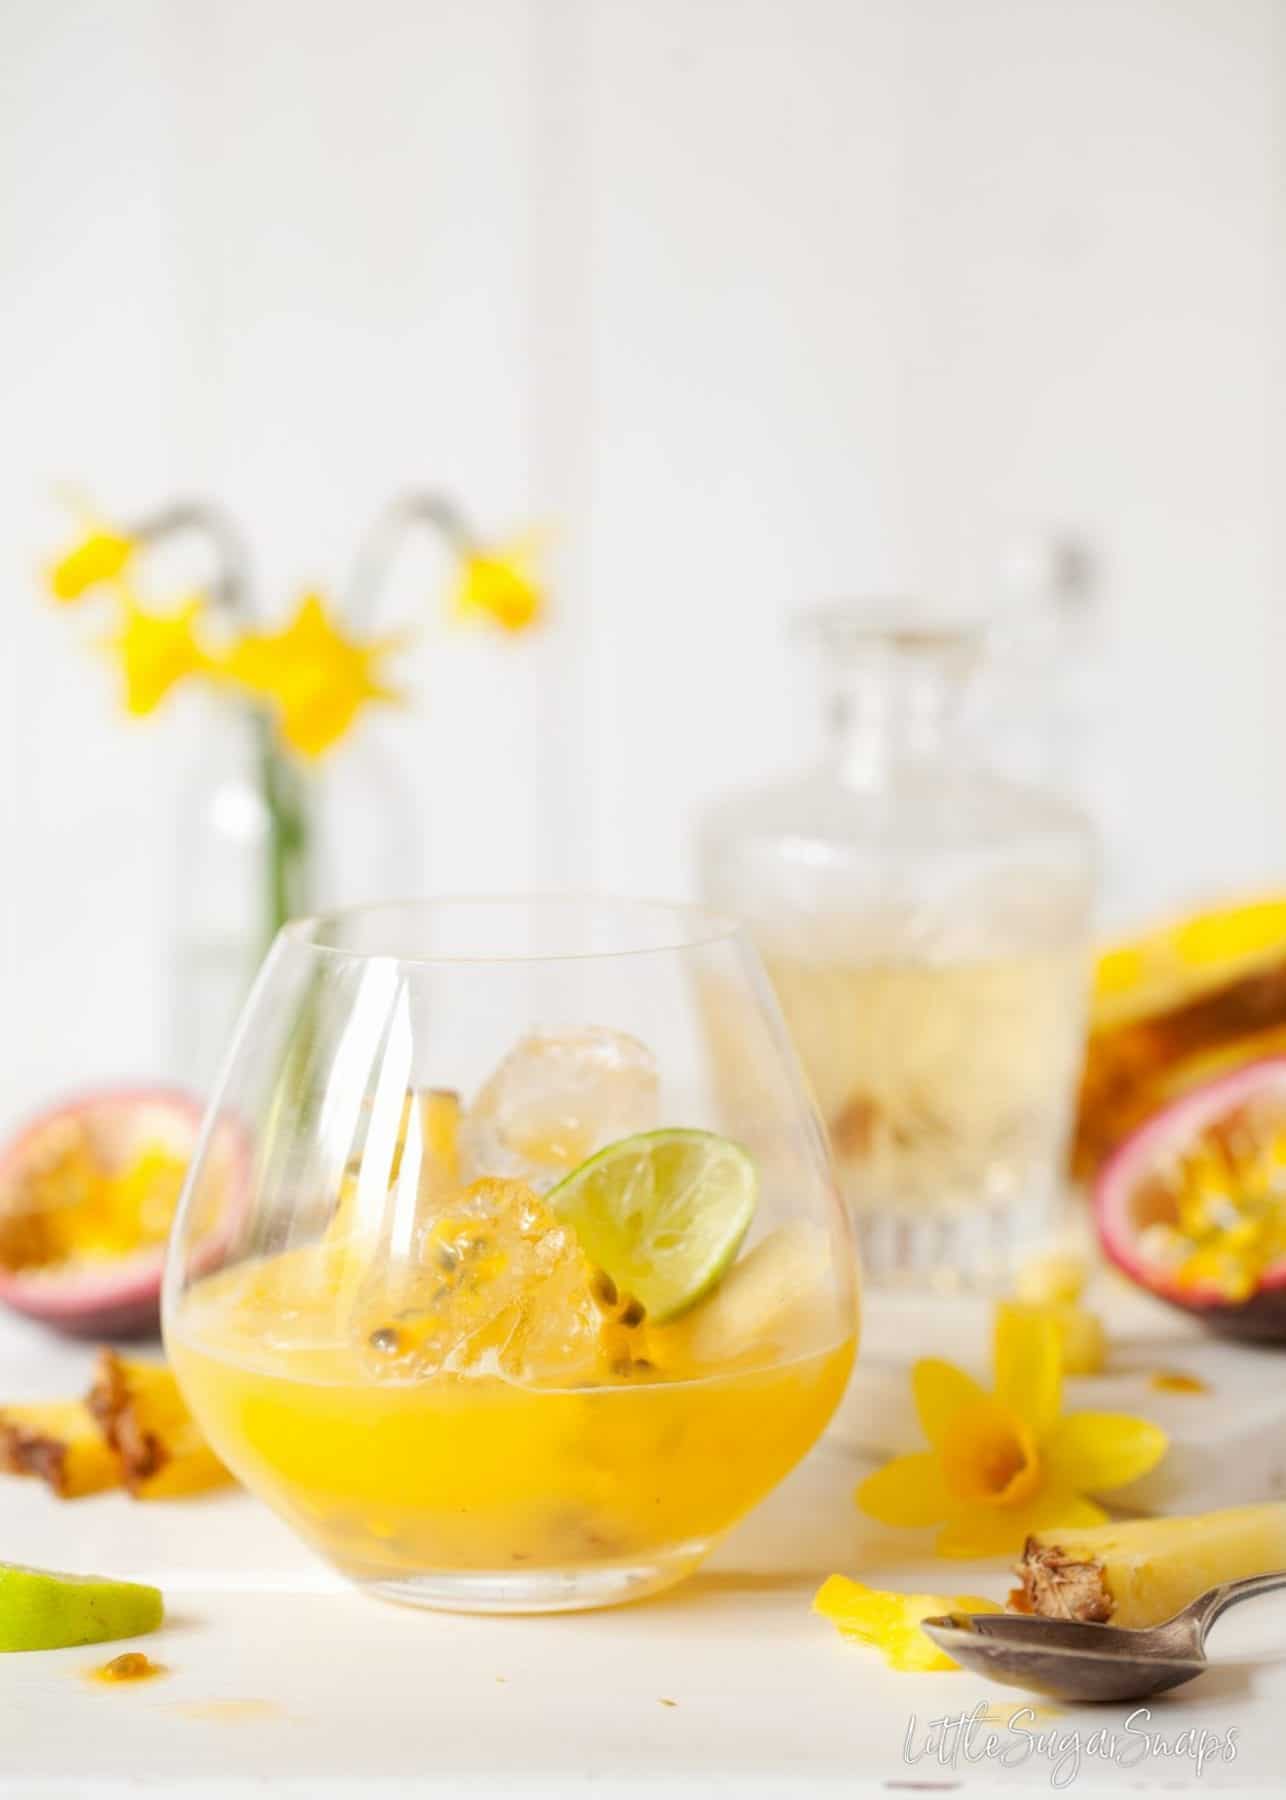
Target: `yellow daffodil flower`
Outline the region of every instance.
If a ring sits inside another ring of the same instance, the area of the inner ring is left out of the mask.
[[[1017,1553],[1029,1532],[1055,1526],[1081,1526],[1103,1522],[1107,1513],[1086,1495],[1110,1491],[1148,1473],[1164,1454],[1168,1439],[1157,1426],[1127,1415],[1099,1412],[1061,1413],[1062,1370],[1057,1328],[1042,1308],[1000,1307],[996,1319],[994,1391],[988,1394],[970,1375],[943,1360],[925,1359],[915,1365],[912,1378],[916,1410],[930,1448],[895,1458],[860,1484],[856,1498],[863,1511],[891,1526],[937,1526],[936,1551],[945,1557],[970,1557]]]
[[[487,617],[509,632],[517,633],[538,622],[544,608],[544,595],[533,574],[536,544],[529,536],[492,549],[470,550],[464,554],[453,598],[454,609],[460,617]]]
[[[347,733],[364,704],[372,700],[395,700],[400,697],[377,677],[378,660],[407,641],[404,633],[363,644],[345,637],[330,619],[320,594],[306,594],[291,622],[278,634],[247,634],[221,659],[219,670],[227,679],[273,705],[283,742],[307,758],[319,757]]]
[[[119,633],[105,644],[120,657],[125,677],[127,710],[136,717],[150,714],[180,680],[209,668],[209,659],[196,638],[196,625],[202,610],[202,600],[193,598],[171,613],[155,613],[145,610],[130,594],[123,597],[123,622]]]
[[[923,1619],[956,1612],[971,1613],[996,1613],[1004,1610],[996,1601],[975,1595],[946,1596],[876,1590],[843,1576],[833,1574],[824,1582],[814,1599],[813,1610],[831,1621],[844,1636],[880,1650],[889,1666],[903,1672],[935,1672],[955,1670],[960,1666],[919,1628]]]
[[[49,573],[50,588],[55,598],[64,603],[78,600],[94,586],[118,580],[125,572],[137,548],[134,540],[122,533],[104,527],[89,529],[77,544],[53,565]]]

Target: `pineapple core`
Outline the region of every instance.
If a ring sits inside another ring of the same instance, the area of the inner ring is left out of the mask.
[[[1023,1585],[1010,1598],[1020,1610],[1048,1616],[1096,1620],[1127,1628],[1141,1628],[1164,1622],[1208,1589],[1221,1583],[1286,1567],[1286,1501],[1221,1510],[1201,1515],[1138,1520],[1080,1529],[1051,1529],[1029,1537],[1018,1570]]]

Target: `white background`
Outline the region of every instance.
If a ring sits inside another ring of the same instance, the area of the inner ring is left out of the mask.
[[[64,530],[50,486],[79,478],[124,516],[179,490],[217,495],[251,531],[266,598],[283,607],[307,581],[336,585],[360,523],[408,482],[444,484],[491,530],[539,519],[555,527],[556,623],[541,641],[448,638],[440,625],[443,570],[426,552],[408,559],[391,612],[424,620],[427,640],[406,671],[418,705],[354,747],[346,804],[366,822],[383,806],[410,885],[459,890],[571,885],[656,893],[690,886],[690,821],[709,796],[796,759],[809,736],[787,670],[783,620],[817,596],[909,588],[966,608],[991,604],[1009,546],[1035,531],[1072,535],[1092,552],[1097,657],[1081,777],[1109,833],[1108,917],[1279,876],[1285,859],[1282,454],[1286,423],[1286,8],[1277,0],[246,0],[6,0],[0,11],[0,745],[0,1108],[99,1073],[163,1071],[182,772],[207,740],[193,704],[140,726],[119,718],[89,613],[58,616],[40,600],[35,573]]]

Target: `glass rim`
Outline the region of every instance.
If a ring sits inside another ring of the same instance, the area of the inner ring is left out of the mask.
[[[278,941],[327,959],[368,965],[381,962],[417,967],[496,967],[568,962],[610,961],[680,953],[741,939],[744,930],[738,919],[694,902],[607,894],[588,890],[564,892],[437,894],[361,903],[324,910],[290,920],[279,930]],[[408,950],[393,943],[381,948],[328,940],[327,933],[339,934],[346,925],[386,918],[391,927],[397,918],[442,918],[454,911],[520,917],[590,915],[620,923],[635,918],[641,938],[643,920],[668,921],[673,929],[644,942],[552,950]]]

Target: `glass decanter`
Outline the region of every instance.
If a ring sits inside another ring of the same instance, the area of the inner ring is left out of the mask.
[[[743,916],[757,942],[820,1103],[871,1281],[943,1288],[994,1286],[1003,1281],[1015,1255],[1049,1229],[1060,1196],[1065,1145],[1083,1037],[1095,855],[1089,826],[1071,805],[988,772],[961,722],[962,704],[982,648],[981,632],[967,626],[903,623],[848,606],[811,613],[804,624],[822,667],[825,746],[821,764],[782,784],[723,800],[705,820],[699,851],[706,900]],[[736,1043],[726,1042],[727,1079],[735,1081]]]

